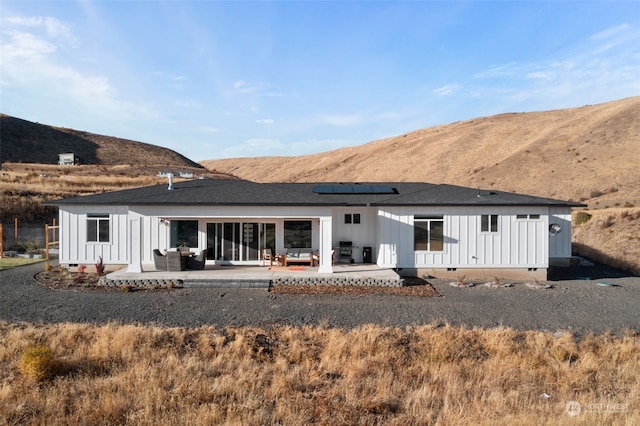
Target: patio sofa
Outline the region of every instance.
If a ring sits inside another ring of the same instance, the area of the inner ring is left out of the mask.
[[[163,270],[161,271],[167,270],[167,257],[158,249],[154,249],[153,252],[154,265],[156,270]]]
[[[167,271],[183,271],[186,269],[188,258],[188,256],[184,256],[180,251],[168,251],[166,257],[167,255]]]
[[[315,266],[315,262],[319,262],[319,256],[309,249],[291,249],[284,255],[284,266],[288,266],[289,264],[294,263],[301,264],[299,263],[307,264],[310,266]]]

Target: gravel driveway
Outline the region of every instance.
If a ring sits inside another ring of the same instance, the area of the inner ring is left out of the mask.
[[[188,327],[204,325],[228,326],[289,324],[295,326],[323,324],[334,327],[352,327],[367,323],[397,326],[419,325],[437,322],[482,327],[507,326],[522,330],[570,331],[578,336],[592,332],[598,334],[610,331],[618,335],[626,329],[640,330],[640,278],[613,273],[606,273],[591,280],[582,279],[550,281],[554,288],[537,291],[517,282],[513,287],[492,289],[481,286],[456,289],[443,280],[429,280],[443,297],[429,298],[378,294],[362,295],[276,295],[263,290],[197,288],[175,289],[168,292],[146,292],[56,291],[41,286],[32,277],[43,269],[42,263],[0,271],[0,320],[8,322],[52,323],[69,322],[105,323],[111,321]],[[607,287],[596,285],[603,280],[614,285]]]

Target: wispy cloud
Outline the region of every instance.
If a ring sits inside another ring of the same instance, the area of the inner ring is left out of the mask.
[[[8,41],[0,44],[3,59],[2,63],[6,65],[15,64],[15,62],[22,60],[32,62],[40,60],[47,55],[55,52],[57,49],[55,45],[32,34],[15,30],[9,30],[4,32],[7,36]]]
[[[479,72],[475,73],[473,76],[474,79],[488,79],[501,78],[508,77],[514,75],[517,71],[518,64],[516,62],[512,62],[507,64],[497,65],[492,67],[486,70]]]
[[[447,96],[452,94],[456,92],[460,89],[460,86],[456,84],[448,84],[450,85],[445,85],[438,88],[433,91],[433,93],[439,96]]]
[[[58,48],[51,40],[47,40],[30,33],[13,30],[5,31],[8,36],[7,41],[0,44],[3,60],[1,65],[6,84],[15,85],[28,85],[32,84],[48,86],[57,90],[62,87],[69,92],[81,96],[93,97],[106,95],[112,91],[106,76],[91,76],[83,74],[69,66],[57,64],[53,55],[58,52]]]
[[[69,59],[82,55],[74,35],[67,24],[54,18],[13,16],[3,20],[4,36],[0,40],[0,52],[2,59],[0,66],[3,86],[30,94],[30,102],[42,106],[51,99],[57,99],[56,103],[65,102],[70,111],[75,107],[80,108],[82,114],[106,117],[110,119],[125,118],[129,120],[141,117],[152,117],[156,115],[153,107],[123,98],[114,87],[108,75],[103,73],[90,73]],[[36,31],[42,28],[46,31]]]
[[[494,105],[503,105],[502,110],[509,110],[514,105],[529,105],[534,108],[565,107],[629,96],[637,93],[640,87],[640,30],[627,24],[620,24],[594,34],[572,47],[569,47],[550,59],[536,62],[512,62],[494,66],[482,71],[475,73],[465,96],[472,91],[478,94],[480,98],[491,98]]]
[[[234,94],[250,95],[254,95],[258,97],[280,97],[284,96],[283,94],[275,91],[270,91],[270,85],[265,83],[255,82],[248,82],[244,80],[237,80],[232,84]]]
[[[249,93],[255,93],[263,89],[263,85],[256,83],[249,83],[243,80],[238,80],[233,83],[233,88],[236,93],[246,94]]]
[[[627,33],[631,30],[631,26],[625,22],[621,24],[596,33],[589,38],[596,41],[608,39],[621,34]]]
[[[259,119],[255,121],[260,124],[265,124],[269,125],[274,123],[274,120],[272,119]]]
[[[79,42],[73,34],[68,24],[53,17],[33,17],[11,16],[6,19],[6,22],[15,26],[20,27],[43,28],[49,37],[61,39],[74,46]]]
[[[183,81],[188,79],[188,75],[177,75],[172,73],[168,71],[155,71],[153,74],[158,77],[166,79],[172,81]]]
[[[535,72],[530,72],[525,74],[525,77],[529,79],[551,80],[555,77],[555,73],[554,72],[546,71],[533,71]]]

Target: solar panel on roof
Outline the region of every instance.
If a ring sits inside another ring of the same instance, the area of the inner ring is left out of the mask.
[[[335,193],[352,193],[354,192],[352,187],[349,185],[334,185],[332,188],[332,192]]]
[[[398,192],[393,187],[386,185],[372,185],[372,190],[374,193],[383,194],[393,194]]]
[[[315,193],[324,194],[333,192],[332,187],[332,185],[314,185],[312,191]]]
[[[335,185],[314,185],[312,191],[319,194],[394,194],[398,192],[395,189],[387,185],[374,185],[352,184],[339,184]]]

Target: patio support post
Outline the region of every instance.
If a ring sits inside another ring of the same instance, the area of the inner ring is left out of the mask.
[[[141,260],[141,252],[142,248],[141,233],[141,227],[142,223],[141,218],[139,215],[129,211],[129,230],[128,235],[129,263],[127,268],[127,272],[136,273],[142,273]]]
[[[320,237],[319,240],[319,248],[320,262],[318,270],[319,273],[333,273],[332,262],[332,216],[326,216],[324,217],[320,217],[319,230]]]

